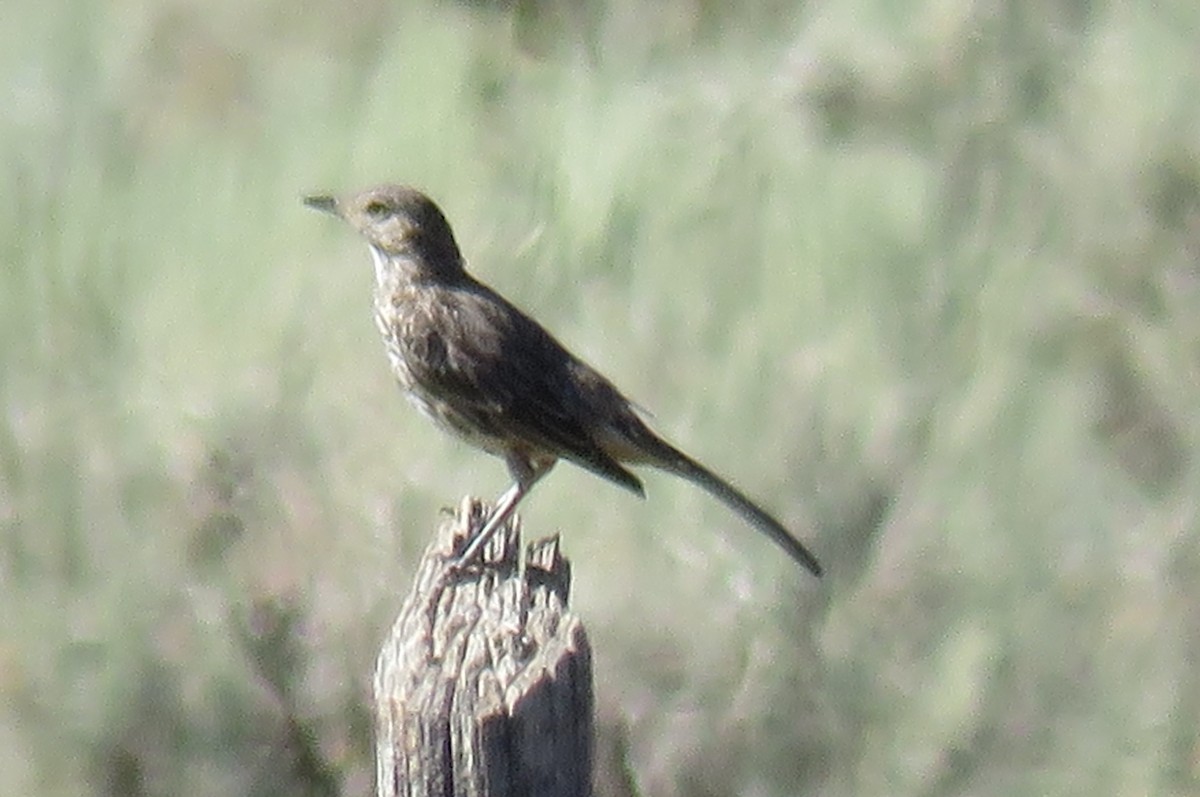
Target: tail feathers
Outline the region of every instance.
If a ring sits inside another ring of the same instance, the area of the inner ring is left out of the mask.
[[[665,458],[656,464],[685,478],[701,487],[777,543],[796,561],[816,576],[821,576],[823,571],[816,557],[780,523],[725,480],[682,453],[672,448],[673,457]]]

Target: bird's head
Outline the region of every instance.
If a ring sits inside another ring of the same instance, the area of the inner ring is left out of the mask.
[[[386,184],[341,197],[324,194],[305,197],[304,202],[307,206],[338,216],[355,228],[370,244],[379,266],[381,261],[431,276],[449,277],[463,272],[462,260],[450,226],[438,206],[422,192],[406,186]]]

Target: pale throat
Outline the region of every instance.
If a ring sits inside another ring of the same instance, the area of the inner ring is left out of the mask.
[[[405,284],[420,282],[438,273],[416,253],[389,253],[378,247],[373,243],[369,243],[377,286],[386,292],[393,290]],[[461,261],[455,263],[456,270],[462,270]]]
[[[376,284],[381,287],[385,287],[394,277],[389,279],[390,270],[388,256],[373,244],[369,245],[375,272]]]
[[[405,254],[387,253],[373,244],[369,244],[378,288],[386,293],[394,291],[402,285],[412,282],[418,277],[420,270],[419,261]]]

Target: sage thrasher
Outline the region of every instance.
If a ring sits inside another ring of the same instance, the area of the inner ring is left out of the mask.
[[[410,401],[440,426],[504,460],[514,480],[483,527],[455,563],[456,568],[469,564],[535,483],[563,457],[642,496],[642,483],[625,465],[650,465],[686,478],[700,486],[767,535],[816,576],[822,573],[817,559],[777,521],[730,484],[659,437],[643,421],[630,403],[606,378],[573,355],[535,321],[468,273],[448,222],[433,200],[413,188],[386,184],[344,197],[307,196],[305,205],[341,217],[367,239],[375,266],[375,320],[384,340],[392,370]]]

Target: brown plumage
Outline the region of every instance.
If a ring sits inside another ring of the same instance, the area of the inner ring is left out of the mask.
[[[736,489],[659,437],[639,418],[630,402],[602,375],[572,355],[539,324],[467,273],[449,224],[433,201],[416,189],[386,184],[341,199],[326,195],[306,197],[305,204],[341,217],[367,239],[375,263],[375,314],[393,372],[410,400],[444,429],[505,460],[515,483],[498,501],[496,510],[459,560],[459,566],[470,562],[531,487],[563,457],[642,496],[642,483],[625,465],[650,465],[677,474],[701,486],[783,547],[794,559],[818,576],[822,569],[813,555],[783,526]]]

